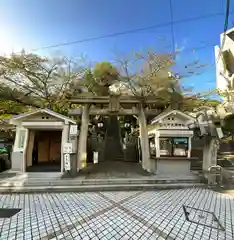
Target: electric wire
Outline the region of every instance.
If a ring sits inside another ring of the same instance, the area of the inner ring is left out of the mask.
[[[171,26],[172,24],[171,20],[170,22],[159,24],[148,26],[146,27],[133,29],[120,32],[117,32],[104,35],[95,37],[86,38],[78,40],[60,43],[52,45],[45,46],[32,49],[30,50],[33,52],[41,50],[49,49],[59,47],[72,45],[81,43],[94,41],[103,39],[116,37],[118,36],[130,34],[145,31],[160,28],[166,26]],[[224,13],[220,12],[212,14],[207,14],[202,16],[191,18],[185,19],[183,20],[173,21],[173,27],[175,24],[179,24],[185,22],[197,21],[197,20],[215,17],[224,15]]]

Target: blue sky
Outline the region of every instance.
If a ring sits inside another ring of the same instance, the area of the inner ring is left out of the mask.
[[[181,63],[191,62],[196,59],[204,63],[208,64],[208,67],[202,70],[203,74],[185,79],[184,84],[189,87],[193,86],[195,91],[203,91],[215,88],[214,45],[219,44],[219,36],[224,27],[225,0],[171,0],[173,12],[174,30],[172,35],[170,4],[170,0],[50,0],[24,0],[20,1],[14,0],[0,0],[0,52],[19,51],[22,47],[29,51],[33,49],[55,44],[85,39],[120,32],[157,25],[157,27],[147,30],[129,34],[66,46],[36,51],[40,54],[51,54],[58,52],[72,57],[87,56],[91,61],[114,60],[116,56],[131,52],[143,51],[149,48],[162,52],[170,52],[176,47],[181,48],[183,50],[178,60]],[[229,28],[233,26],[234,19],[231,13],[229,21]],[[234,12],[234,3],[232,3],[231,12]]]

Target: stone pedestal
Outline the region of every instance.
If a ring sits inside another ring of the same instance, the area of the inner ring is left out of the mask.
[[[21,152],[12,152],[11,157],[11,170],[13,171],[17,171],[21,172],[25,171],[23,169],[23,151]]]
[[[156,159],[157,163],[156,174],[164,175],[167,176],[171,176],[169,175],[176,176],[176,175],[183,176],[181,175],[187,176],[191,175],[190,168],[191,164],[190,159],[186,158],[178,158],[174,159],[166,158],[158,158]]]

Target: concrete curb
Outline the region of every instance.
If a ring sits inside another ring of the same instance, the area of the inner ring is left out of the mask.
[[[178,184],[176,185],[185,184],[198,184],[202,182],[200,182],[192,180],[177,180],[173,181],[169,180],[146,180],[148,181],[140,180],[131,180],[125,179],[127,180],[106,180],[102,181],[98,180],[86,181],[68,181],[70,180],[62,181],[40,181],[42,180],[28,182],[24,183],[25,188],[26,187],[43,186],[76,186],[84,186],[103,185],[141,185],[164,184]]]
[[[12,186],[0,187],[0,193],[7,193],[5,194],[14,193],[50,193],[55,192],[59,193],[68,192],[90,192],[111,191],[131,191],[142,190],[140,191],[146,190],[144,191],[151,190],[165,190],[174,189],[195,188],[207,188],[207,185],[203,184],[136,184],[138,185],[132,184],[128,185],[126,184],[124,185],[120,184],[118,185],[91,185],[69,186],[36,186],[28,187],[24,186],[22,187]]]

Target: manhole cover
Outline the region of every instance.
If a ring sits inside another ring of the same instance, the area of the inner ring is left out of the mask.
[[[225,231],[224,227],[222,225],[219,220],[213,212],[211,212],[204,210],[187,206],[183,205],[183,208],[185,216],[187,221],[201,225],[212,228],[217,229],[221,229],[219,230]]]
[[[16,214],[21,211],[21,209],[17,209],[5,208],[0,208],[0,218],[10,218]]]

